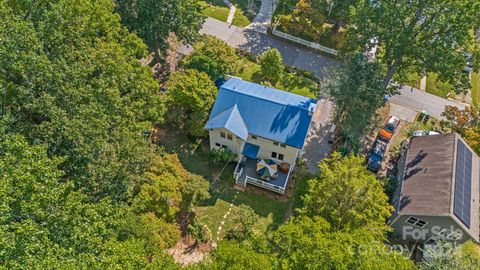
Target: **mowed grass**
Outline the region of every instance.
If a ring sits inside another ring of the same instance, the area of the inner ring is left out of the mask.
[[[233,189],[234,182],[233,173],[236,164],[233,162],[224,166],[224,164],[215,164],[211,161],[208,148],[203,142],[196,141],[192,141],[181,132],[173,127],[165,127],[165,133],[160,142],[167,152],[177,153],[183,165],[187,171],[201,175],[211,182],[216,181],[211,187],[211,199],[200,203],[195,209],[195,214],[199,221],[207,225],[212,232],[214,239],[216,239],[217,230],[229,208],[232,202],[234,204],[233,209],[237,208],[239,205],[244,204],[251,207],[259,217],[259,221],[255,224],[254,229],[262,233],[266,233],[280,225],[284,220],[285,214],[289,206],[289,202],[279,201],[248,192],[238,192],[237,197],[233,199],[237,191]],[[224,238],[229,229],[234,227],[234,217],[235,211],[231,211],[223,226],[220,237]]]
[[[472,87],[471,92],[473,105],[478,109],[480,109],[480,72],[475,72],[477,73],[472,73],[471,77],[471,81]]]
[[[215,0],[216,1],[202,1],[200,2],[204,8],[202,12],[205,16],[211,17],[215,19],[217,19],[221,21],[227,21],[228,16],[229,12],[229,8],[225,5],[223,1],[219,1]]]
[[[318,91],[318,84],[314,81],[309,78],[298,72],[285,70],[285,74],[277,83],[272,85],[273,87],[300,95],[312,98],[316,98]],[[250,60],[245,57],[241,57],[237,66],[239,67],[238,71],[235,75],[247,81],[261,84],[264,82],[263,77],[261,73],[261,68],[259,64]]]
[[[454,92],[454,89],[452,85],[448,83],[440,81],[438,78],[438,74],[434,73],[428,73],[426,83],[426,92],[439,96],[445,99],[450,92]]]

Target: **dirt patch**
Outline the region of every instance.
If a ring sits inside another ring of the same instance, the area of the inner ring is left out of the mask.
[[[168,254],[172,256],[176,263],[184,265],[189,265],[198,263],[204,260],[208,254],[212,249],[212,244],[211,242],[199,244],[200,245],[195,245],[195,241],[184,238],[178,242],[175,246],[167,250]]]

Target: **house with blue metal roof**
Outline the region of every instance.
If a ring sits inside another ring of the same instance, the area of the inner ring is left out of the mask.
[[[397,177],[399,183],[392,202],[395,209],[389,223],[403,240],[418,242],[428,245],[435,245],[439,240],[463,243],[469,240],[479,242],[480,159],[466,143],[458,133],[445,134],[411,138],[407,151],[403,153],[398,165],[399,171]]]
[[[283,194],[292,170],[302,151],[310,126],[313,114],[316,108],[316,100],[287,92],[242,80],[238,78],[231,78],[220,86],[218,95],[205,128],[209,131],[210,145],[212,149],[226,148],[237,154],[238,162],[234,175],[237,185],[245,187],[247,183],[256,185]]]

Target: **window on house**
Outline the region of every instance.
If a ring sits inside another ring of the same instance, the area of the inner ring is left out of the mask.
[[[252,135],[251,138],[255,140],[257,139],[257,136]]]
[[[221,144],[217,143],[215,144],[217,147],[221,147]]]
[[[277,153],[276,152],[272,152],[271,157],[276,159],[277,157]]]
[[[278,154],[278,159],[283,161],[284,159],[284,155],[282,154]]]
[[[286,144],[282,144],[284,143],[280,144],[280,147],[286,148]]]
[[[277,142],[273,142],[273,145],[278,146],[280,144]]]
[[[232,134],[228,133],[227,134],[227,139],[229,140],[233,140],[233,138]]]
[[[432,237],[428,239],[425,243],[427,245],[435,245],[437,241],[437,240]]]
[[[222,138],[226,138],[226,133],[222,131],[220,133],[220,137]]]
[[[406,223],[422,228],[426,226],[427,222],[424,221],[420,219],[416,218],[412,216],[410,216],[406,221]]]

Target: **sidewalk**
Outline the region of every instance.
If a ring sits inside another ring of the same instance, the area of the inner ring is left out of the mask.
[[[278,3],[275,3],[275,7],[274,4],[274,0],[262,0],[260,9],[258,13],[250,25],[249,24],[246,28],[260,33],[267,34],[267,30],[271,23],[274,11],[274,9]]]

